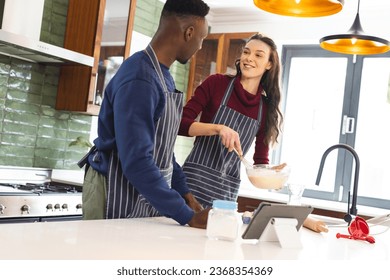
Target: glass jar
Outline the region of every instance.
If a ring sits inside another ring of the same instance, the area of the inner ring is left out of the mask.
[[[209,212],[208,217],[207,228],[206,233],[208,238],[212,239],[234,241],[238,237],[239,231],[239,224],[240,226],[239,217],[237,211],[237,203],[233,201],[219,200],[213,200],[213,208]]]

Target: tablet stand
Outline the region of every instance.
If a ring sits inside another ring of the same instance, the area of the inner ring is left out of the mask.
[[[302,244],[296,227],[298,222],[296,218],[271,218],[268,223],[263,233],[260,237],[259,241],[278,241],[282,248],[301,248]]]

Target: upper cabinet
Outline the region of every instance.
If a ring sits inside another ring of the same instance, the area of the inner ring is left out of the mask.
[[[64,64],[93,66],[94,61],[93,57],[70,50],[63,47],[64,36],[63,31],[65,30],[64,25],[66,21],[66,16],[67,2],[38,0],[0,0],[0,51],[1,55],[18,58],[25,61],[51,65],[55,65]]]
[[[187,93],[187,100],[189,100],[197,86],[201,84],[209,75],[217,73],[235,73],[235,62],[239,57],[247,39],[256,32],[247,32],[245,33],[219,33],[209,34],[203,42],[202,49],[198,51],[191,61]]]
[[[136,2],[136,0],[91,0],[85,1],[73,0],[69,0],[69,3],[64,47],[94,57],[94,63],[93,67],[83,66],[67,65],[61,66],[56,105],[56,109],[82,112],[93,115],[97,115],[99,111],[102,98],[102,94],[105,86],[114,73],[118,63],[129,56],[131,39]],[[115,11],[119,11],[124,14],[113,14]],[[119,5],[119,9],[114,7]]]

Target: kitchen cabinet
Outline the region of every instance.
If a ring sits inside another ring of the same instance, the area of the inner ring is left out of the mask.
[[[67,65],[61,66],[57,95],[56,109],[81,112],[93,115],[97,115],[100,109],[99,102],[102,91],[96,87],[102,83],[98,84],[99,76],[99,72],[105,74],[101,70],[102,63],[106,58],[100,55],[107,53],[101,51],[102,44],[103,26],[105,23],[105,14],[106,8],[112,0],[91,0],[87,1],[69,0],[66,31],[64,45],[64,47],[94,57],[94,67]],[[124,43],[120,50],[124,59],[129,56],[131,37],[133,29],[133,23],[136,4],[136,0],[128,0],[128,9],[127,20]],[[124,6],[123,0],[120,4]]]
[[[235,73],[235,68],[234,63],[239,56],[246,40],[257,32],[246,32],[242,33],[213,33],[208,35],[203,42],[202,49],[198,51],[191,61],[189,75],[187,94],[187,102],[191,97],[196,88],[208,75],[216,73]]]

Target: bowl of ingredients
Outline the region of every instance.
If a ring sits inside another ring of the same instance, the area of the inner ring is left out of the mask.
[[[287,181],[289,177],[290,173],[290,167],[285,164],[278,165],[274,165],[258,164],[259,165],[246,166],[246,172],[249,180],[255,188],[266,189],[282,189]]]

